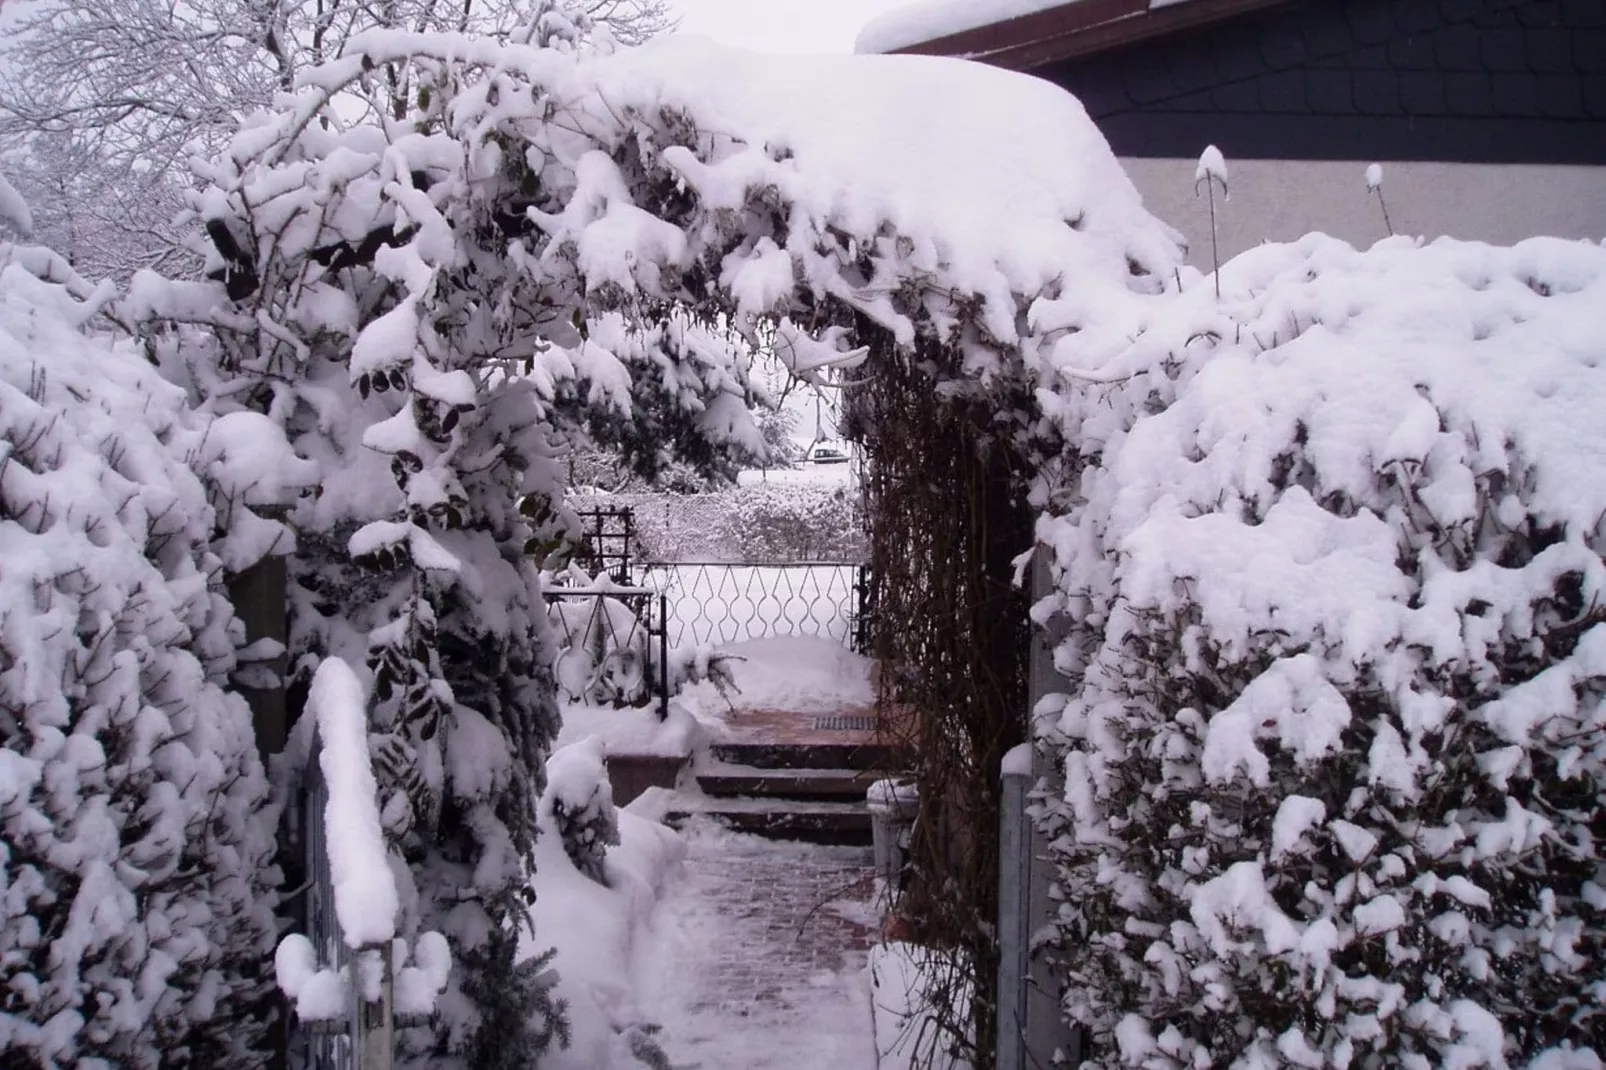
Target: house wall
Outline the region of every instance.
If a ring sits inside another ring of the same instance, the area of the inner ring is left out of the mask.
[[[1506,245],[1536,234],[1606,241],[1606,168],[1569,165],[1502,164],[1384,161],[1383,191],[1395,232],[1433,238],[1443,235]],[[1230,199],[1217,205],[1220,251],[1223,260],[1265,241],[1291,241],[1311,231],[1322,231],[1364,248],[1386,234],[1378,201],[1365,190],[1364,174],[1368,161],[1228,159]],[[1189,243],[1189,263],[1208,271],[1212,265],[1208,202],[1195,192],[1196,159],[1126,158],[1121,160],[1150,211],[1181,231]]]
[[[1537,234],[1606,239],[1606,0],[1292,0],[1226,17],[1210,26],[1046,65],[1032,72],[1078,95],[1155,213],[1186,233],[1193,263],[1210,265],[1208,206],[1193,194],[1196,159],[1212,143],[1227,156],[1232,198],[1219,215],[1224,257],[1266,240],[1288,240],[1317,229],[1363,246],[1385,234],[1380,212],[1364,188],[1364,168],[1374,160],[1384,166],[1384,194],[1397,232],[1507,243]]]

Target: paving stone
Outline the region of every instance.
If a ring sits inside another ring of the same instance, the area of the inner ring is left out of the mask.
[[[660,978],[660,1005],[665,1008],[665,1046],[675,1061],[707,1070],[798,1070],[816,1066],[833,1070],[874,1070],[874,1054],[867,989],[862,977],[867,951],[877,938],[873,908],[873,867],[869,851],[774,842],[693,827],[681,873],[664,906],[682,928],[683,939],[673,958],[672,976]]]

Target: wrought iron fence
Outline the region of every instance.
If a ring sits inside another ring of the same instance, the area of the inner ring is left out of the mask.
[[[321,961],[338,970],[348,965],[349,952],[344,943],[336,914],[334,884],[330,866],[324,816],[328,800],[328,789],[322,773],[319,755],[320,744],[315,740],[306,774],[301,833],[308,884],[306,895],[306,934]],[[303,1066],[308,1070],[357,1070],[356,1054],[351,1031],[358,1009],[354,999],[350,1020],[340,1023],[339,1029],[311,1028],[301,1022],[297,1031],[303,1045]]]
[[[627,585],[631,582],[631,560],[636,540],[636,524],[633,510],[627,506],[605,506],[576,511],[582,526],[581,539],[574,561],[590,575],[607,574],[615,583]]]
[[[561,648],[553,667],[558,687],[572,701],[614,706],[644,706],[656,698],[660,718],[667,718],[669,693],[668,612],[665,595],[647,586],[625,586],[605,583],[589,587],[549,587],[545,594]]]
[[[858,623],[865,618],[863,570],[859,564],[843,562],[808,563],[728,564],[703,562],[639,563],[636,568],[637,584],[663,594],[667,602],[667,642],[677,645],[690,642],[718,644],[781,636],[811,636],[828,638],[857,649],[863,635]]]

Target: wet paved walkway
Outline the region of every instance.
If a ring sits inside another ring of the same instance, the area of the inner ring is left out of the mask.
[[[650,1018],[667,1025],[661,1041],[675,1066],[711,1070],[874,1070],[876,1065],[865,955],[876,937],[871,895],[873,870],[869,850],[775,842],[696,825],[688,830],[688,850],[682,866],[658,906],[647,953],[653,962],[642,1002]]]

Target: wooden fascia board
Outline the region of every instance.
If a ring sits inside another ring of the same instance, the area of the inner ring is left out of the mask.
[[[1152,8],[1149,0],[1074,0],[1059,7],[905,47],[898,52],[965,58],[1009,69],[1029,71],[1060,62],[1212,23],[1231,16],[1283,4],[1296,0],[1188,0]]]

